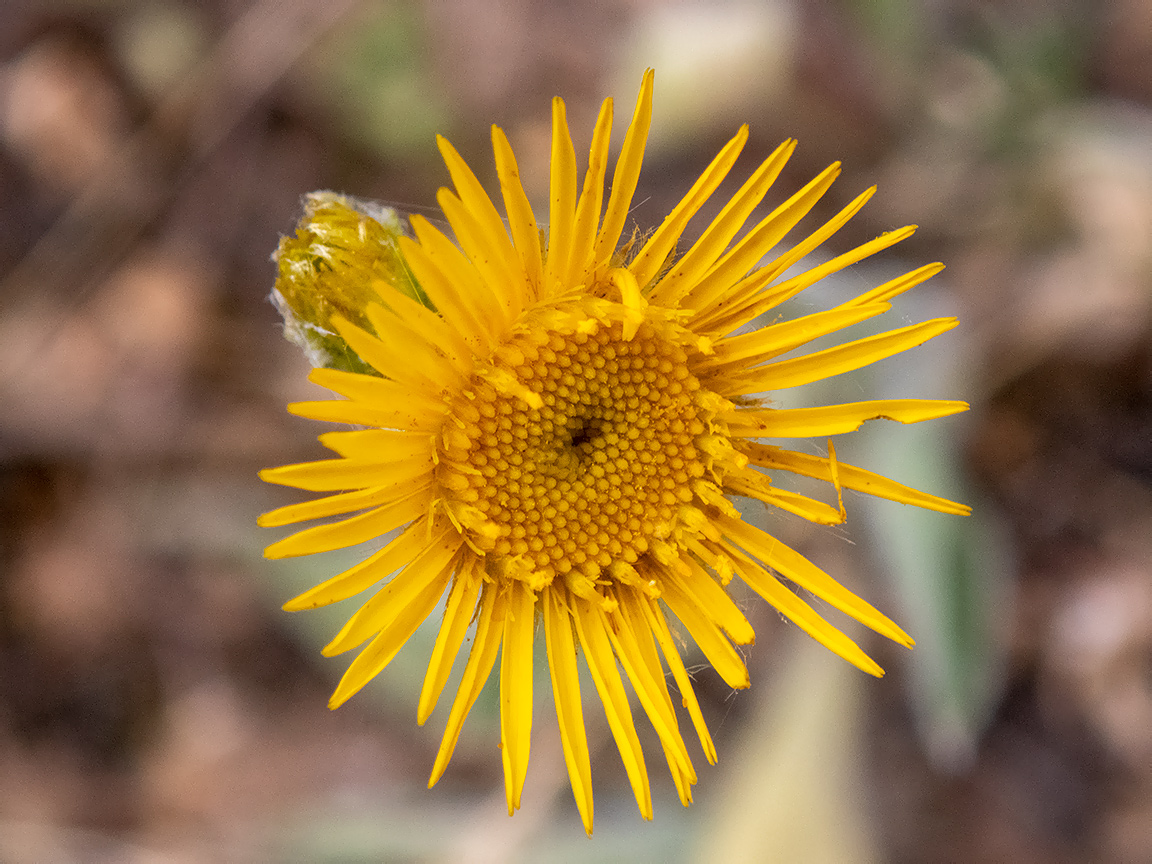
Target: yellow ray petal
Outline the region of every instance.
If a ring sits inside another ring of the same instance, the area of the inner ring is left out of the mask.
[[[824,503],[790,491],[774,487],[767,476],[753,469],[745,469],[741,471],[733,471],[724,477],[724,489],[734,494],[754,498],[772,506],[791,512],[817,524],[836,525],[844,523],[844,516],[839,510]]]
[[[448,407],[435,395],[430,396],[424,391],[407,387],[393,380],[370,375],[325,368],[315,368],[308,375],[310,381],[361,404],[383,410],[392,408],[395,402],[403,404],[405,410],[399,416],[410,415],[421,424],[438,425]],[[312,403],[291,403],[289,409],[296,405]]]
[[[632,273],[623,268],[613,268],[608,271],[608,278],[620,293],[621,303],[625,310],[622,325],[622,336],[627,341],[632,341],[640,325],[645,320],[645,311],[649,305]]]
[[[362,514],[338,521],[305,529],[266,547],[263,554],[270,559],[280,559],[349,547],[384,535],[398,527],[426,513],[432,501],[431,486],[422,486],[414,489],[402,497]]]
[[[545,267],[545,277],[546,295],[560,292],[571,287],[565,280],[569,271],[577,192],[577,173],[574,150],[567,123],[563,100],[558,97],[552,101],[552,126],[549,239]]]
[[[403,385],[432,394],[439,394],[460,379],[454,374],[449,372],[450,367],[423,342],[405,338],[398,333],[395,341],[389,336],[389,341],[381,340],[340,318],[333,318],[332,323],[349,346],[360,358],[387,377],[397,381]]]
[[[690,557],[684,556],[689,568],[685,576],[669,572],[662,575],[661,582],[672,581],[693,605],[711,621],[718,626],[737,644],[752,644],[756,638],[751,625],[730,596],[712,576]]]
[[[381,505],[411,491],[407,488],[390,487],[376,487],[324,497],[281,507],[263,514],[256,520],[259,527],[277,527],[298,522],[348,513]]]
[[[391,486],[403,483],[431,482],[432,461],[430,456],[427,460],[414,460],[403,462],[392,462],[381,460],[357,460],[341,458],[302,463],[261,470],[258,476],[266,482],[312,491],[325,492],[350,490],[381,486]]]
[[[748,138],[748,128],[745,124],[721,150],[683,198],[673,209],[644,245],[628,268],[642,287],[656,277],[689,221],[721,183],[735,162]]]
[[[378,334],[390,339],[401,327],[412,333],[413,338],[421,341],[431,348],[433,353],[442,357],[457,375],[466,377],[471,373],[474,361],[473,351],[457,330],[447,324],[441,315],[432,311],[420,303],[397,292],[387,307],[374,303],[368,304],[366,310],[369,320]]]
[[[972,511],[969,506],[950,501],[903,485],[883,476],[837,460],[839,481],[842,486],[879,497],[936,511],[956,515],[967,515]],[[831,482],[832,478],[829,459],[801,453],[751,441],[741,443],[738,449],[747,455],[752,463],[764,468],[780,470]]]
[[[707,760],[711,764],[716,764],[717,758],[715,747],[706,725],[686,669],[663,614],[655,601],[645,598],[641,606],[646,619],[660,646],[662,652],[669,665],[685,706],[692,720]]]
[[[426,366],[428,375],[433,381],[450,382],[463,380],[471,371],[472,362],[471,351],[455,333],[445,326],[442,318],[416,301],[395,291],[388,307],[375,303],[368,303],[364,309],[369,321],[381,340],[398,351],[419,355],[421,364]]]
[[[588,165],[579,199],[576,206],[576,215],[572,233],[571,252],[564,284],[578,285],[587,283],[590,270],[595,263],[593,259],[596,235],[601,212],[613,114],[613,104],[610,98],[603,103],[594,129],[590,148]]]
[[[858,429],[864,422],[874,419],[886,419],[908,424],[942,417],[968,410],[969,406],[966,402],[951,400],[895,399],[869,401],[813,408],[787,409],[738,409],[723,415],[732,436],[750,438],[782,438],[819,437],[846,433]]]
[[[437,195],[437,201],[453,229],[457,243],[496,301],[491,310],[501,329],[517,319],[528,299],[526,282],[518,267],[515,275],[498,256],[497,251],[488,247],[484,241],[481,224],[452,191],[441,188]]]
[[[747,552],[788,579],[884,636],[910,648],[914,643],[905,631],[869,604],[847,589],[806,558],[764,531],[739,519],[723,516],[718,518],[725,534]]]
[[[770,573],[734,548],[729,548],[733,560],[744,581],[758,594],[813,638],[832,651],[862,670],[877,677],[883,677],[883,669],[869,657],[846,635],[823,619],[806,603],[786,587]]]
[[[491,347],[492,335],[480,299],[480,291],[469,291],[471,283],[454,281],[441,267],[425,246],[402,235],[398,240],[399,248],[416,279],[437,309],[473,350],[480,353]],[[420,217],[413,216],[412,221],[413,225],[423,224]],[[480,285],[480,278],[472,271],[473,282]]]
[[[891,306],[886,303],[875,303],[848,308],[837,308],[770,325],[721,340],[714,344],[714,354],[702,356],[697,362],[704,374],[716,374],[739,364],[738,369],[754,366],[801,346],[819,337],[848,327],[889,310]]]
[[[913,287],[918,285],[945,269],[945,265],[939,262],[923,266],[883,284],[847,302],[843,306],[856,305],[862,305],[870,303],[888,301]]]
[[[876,192],[876,186],[867,189],[850,202],[833,217],[782,255],[767,265],[765,269],[772,273],[773,277],[786,271],[816,249],[837,232],[865,205]],[[908,228],[901,231],[910,231]]]
[[[372,460],[394,462],[431,459],[434,448],[434,438],[430,433],[385,429],[367,429],[330,432],[321,434],[318,439],[325,447],[348,459],[368,461]]]
[[[498,175],[515,249],[525,271],[531,299],[538,299],[543,286],[543,265],[538,225],[522,185],[516,160],[504,132],[498,127],[492,126],[492,139]]]
[[[672,775],[676,777],[678,772],[691,777],[690,783],[696,783],[696,776],[679,730],[675,715],[663,683],[663,671],[655,652],[643,652],[637,632],[633,632],[628,617],[621,609],[636,602],[626,587],[617,588],[621,606],[608,615],[609,626],[605,629],[613,648],[664,748]]]
[[[596,243],[595,257],[598,276],[602,269],[606,270],[615,254],[637,184],[652,115],[652,97],[654,73],[652,69],[647,69],[644,75],[635,110],[616,163],[609,199]]]
[[[291,403],[287,406],[288,413],[314,420],[337,423],[368,426],[414,432],[419,431],[430,435],[442,425],[445,412],[423,412],[409,403],[370,405],[355,401],[340,399],[319,400]]]
[[[640,744],[626,694],[607,633],[602,611],[598,605],[582,599],[575,599],[574,617],[581,645],[604,709],[611,730],[621,756],[642,816],[646,819],[652,819],[652,802],[648,776]]]
[[[524,581],[514,579],[509,582],[508,612],[505,619],[501,660],[500,685],[501,746],[508,811],[510,817],[519,807],[529,760],[533,698],[533,655],[535,594]]]
[[[958,322],[956,318],[940,318],[863,339],[800,357],[768,364],[716,382],[721,394],[727,397],[799,386],[858,369],[907,350],[954,328]]]
[[[446,532],[437,539],[426,544],[419,554],[414,558],[360,608],[322,651],[322,655],[330,657],[355,648],[372,635],[389,626],[399,612],[406,607],[431,583],[442,578],[447,579],[455,567],[455,557],[463,544],[463,539],[456,533]]]
[[[478,179],[453,146],[442,136],[437,135],[437,144],[448,168],[458,196],[475,218],[479,226],[484,246],[501,258],[506,267],[515,268],[519,263],[499,213]]]
[[[692,289],[713,266],[767,192],[796,148],[796,139],[787,139],[756,170],[711,223],[695,244],[661,279],[651,294],[652,301],[662,305],[673,306]]]
[[[702,277],[686,296],[683,305],[701,313],[709,309],[751,270],[815,205],[839,175],[841,164],[837,162],[827,168],[757,224]]]
[[[468,305],[487,337],[495,341],[502,336],[508,323],[506,313],[501,303],[501,297],[489,286],[472,261],[442,232],[422,217],[412,216],[411,223],[419,244],[446,279],[454,288],[456,296]],[[440,190],[450,198],[455,199],[448,190]],[[401,245],[405,250],[407,246],[401,237]]]
[[[590,760],[582,708],[582,700],[573,634],[573,623],[569,614],[564,590],[554,584],[541,592],[549,666],[562,745],[574,798],[587,834],[591,836],[593,828],[593,799]]]
[[[329,708],[335,709],[345,702],[385,668],[421,625],[435,609],[451,577],[451,567],[447,567],[435,578],[427,583],[406,605],[396,610],[389,622],[349,666],[329,701]]]
[[[874,186],[857,197],[831,219],[791,249],[764,267],[747,280],[747,284],[722,295],[707,309],[697,306],[701,310],[692,327],[699,332],[730,332],[799,292],[801,288],[792,283],[783,290],[772,289],[762,292],[763,287],[813,251],[833,235],[859,211],[875,192]]]
[[[690,598],[672,582],[666,582],[661,597],[687,630],[716,671],[729,686],[735,689],[748,688],[750,681],[745,664],[715,623],[700,611]]]
[[[661,742],[674,784],[676,788],[681,804],[686,807],[690,806],[692,802],[691,786],[697,781],[694,773],[690,774],[685,771],[667,744]]]
[[[485,583],[480,601],[476,629],[471,650],[429,780],[428,787],[433,786],[444,773],[454,751],[463,723],[489,676],[496,659],[503,635],[506,604],[505,595],[489,583]]]
[[[765,310],[772,308],[795,296],[828,276],[838,272],[855,263],[878,253],[910,237],[916,231],[916,226],[906,226],[899,229],[888,232],[841,255],[775,285],[762,298]],[[796,258],[787,262],[789,266],[800,259]],[[855,306],[859,304],[852,303],[845,306]]]
[[[622,618],[636,649],[640,667],[645,670],[653,696],[659,699],[661,709],[667,716],[667,721],[675,733],[674,739],[664,743],[667,751],[674,743],[678,749],[675,760],[669,759],[670,768],[692,784],[697,780],[695,770],[687,754],[677,723],[674,706],[667,688],[666,677],[650,624],[643,610],[649,604],[649,598],[639,588],[624,588],[621,598],[628,597],[616,610],[616,616]]]
[[[459,567],[446,605],[440,630],[431,656],[418,703],[417,721],[422,726],[434,709],[467,633],[475,608],[482,580],[475,556],[465,555]]]
[[[373,586],[413,560],[429,544],[430,530],[426,519],[422,518],[415,521],[381,549],[365,560],[288,601],[281,607],[287,611],[298,611],[316,608],[346,599]],[[450,526],[441,526],[438,531],[441,538],[454,529]]]

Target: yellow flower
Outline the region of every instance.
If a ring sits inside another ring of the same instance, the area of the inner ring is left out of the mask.
[[[299,416],[366,427],[319,437],[338,458],[265,470],[263,480],[330,495],[265,513],[260,524],[274,526],[338,515],[348,518],[305,529],[267,548],[275,559],[351,546],[404,529],[368,559],[285,604],[287,610],[309,609],[375,590],[323,652],[330,656],[368,644],[349,667],[329,703],[338,707],[382,670],[446,595],[443,619],[419,700],[418,723],[429,718],[474,620],[474,638],[429,783],[443,775],[465,718],[500,655],[501,747],[509,813],[518,808],[527,767],[533,712],[533,647],[538,621],[542,624],[565,759],[585,829],[593,830],[592,784],[577,660],[583,654],[644,818],[653,815],[648,776],[621,668],[657,733],[681,800],[687,806],[696,777],[674,703],[682,702],[710,764],[717,758],[668,616],[673,615],[730,687],[748,687],[748,672],[733,645],[750,644],[755,633],[724,587],[737,577],[821,643],[871,675],[883,672],[854,642],[819,616],[793,586],[905,646],[913,642],[898,626],[795,551],[743,519],[728,496],[746,496],[827,525],[843,521],[844,510],[776,487],[773,472],[791,472],[874,495],[952,514],[969,510],[848,464],[759,442],[847,433],[874,417],[912,423],[965,410],[964,402],[904,399],[783,410],[757,396],[853,370],[911,348],[955,326],[955,319],[936,319],[789,359],[777,358],[812,340],[885,312],[891,299],[935,274],[943,265],[924,266],[832,309],[744,332],[739,329],[826,276],[909,237],[912,227],[893,231],[797,276],[780,277],[841,227],[870,198],[871,189],[797,244],[763,265],[760,261],[815,204],[840,172],[831,166],[733,242],[795,148],[788,140],[766,159],[684,254],[672,254],[688,221],[725,178],[749,136],[742,127],[654,233],[621,242],[649,128],[653,75],[648,71],[604,201],[613,102],[605,101],[596,124],[581,190],[562,100],[554,99],[550,203],[544,232],[529,206],[508,141],[499,127],[491,133],[507,225],[475,176],[447,140],[439,144],[456,189],[437,196],[455,241],[419,215],[411,219],[414,238],[399,238],[399,251],[420,289],[376,279],[360,325],[336,314],[330,325],[375,374],[316,368],[310,379],[347,398],[290,405]],[[666,670],[680,693],[669,694]]]

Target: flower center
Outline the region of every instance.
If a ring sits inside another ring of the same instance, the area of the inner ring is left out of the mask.
[[[633,564],[648,550],[651,540],[669,537],[677,522],[679,508],[693,499],[692,481],[705,473],[695,441],[705,431],[693,396],[700,385],[688,370],[685,351],[643,324],[631,340],[623,339],[617,323],[591,334],[538,332],[515,338],[496,353],[495,372],[479,373],[457,399],[440,441],[438,475],[448,507],[473,544],[496,569],[542,585],[573,572],[596,580],[615,562]],[[508,374],[525,389],[521,395],[511,395],[508,387],[493,386]],[[526,390],[538,396],[538,407],[529,407]]]

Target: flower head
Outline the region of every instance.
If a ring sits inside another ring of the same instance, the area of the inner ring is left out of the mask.
[[[317,368],[310,379],[346,398],[293,404],[296,415],[361,426],[320,436],[337,458],[265,470],[262,479],[328,495],[264,514],[263,526],[340,516],[272,544],[265,553],[273,559],[351,546],[401,530],[368,559],[286,603],[286,610],[309,609],[375,590],[323,652],[330,656],[364,645],[331,698],[336,708],[381,671],[443,599],[445,611],[419,700],[418,723],[430,716],[473,621],[475,633],[430,781],[444,772],[466,716],[499,658],[502,755],[509,813],[518,808],[528,762],[533,709],[533,642],[541,622],[566,763],[586,830],[592,830],[592,786],[576,655],[583,654],[644,818],[652,816],[648,776],[625,686],[626,678],[658,735],[682,802],[688,804],[696,777],[674,702],[681,701],[709,762],[717,759],[669,618],[673,615],[730,687],[750,684],[736,645],[752,643],[754,631],[725,588],[737,577],[822,644],[872,675],[883,672],[851,639],[827,622],[793,589],[801,589],[903,646],[913,642],[896,624],[779,540],[744,520],[729,498],[742,495],[828,525],[843,521],[845,510],[776,487],[775,472],[804,475],[863,492],[953,514],[968,509],[839,461],[760,442],[847,433],[874,417],[910,423],[963,411],[965,402],[899,399],[785,410],[772,407],[764,394],[853,370],[915,346],[955,326],[955,319],[936,319],[785,360],[778,358],[810,341],[885,312],[891,299],[942,269],[935,263],[915,270],[832,309],[746,331],[745,325],[816,282],[911,235],[912,227],[891,232],[797,276],[781,276],[844,224],[871,197],[870,189],[821,227],[765,264],[761,261],[810,210],[840,172],[834,164],[736,239],[796,146],[787,140],[762,163],[685,253],[674,255],[685,226],[728,173],[747,138],[746,126],[728,143],[658,228],[646,237],[622,239],[649,126],[653,77],[648,71],[604,201],[613,102],[600,111],[582,186],[561,100],[553,100],[550,212],[542,232],[523,192],[512,150],[499,127],[492,134],[505,219],[450,143],[439,140],[455,188],[437,196],[455,239],[417,215],[395,249],[412,279],[372,278],[367,266],[324,262],[327,278],[357,283],[340,296],[362,298],[351,312],[331,313],[326,326],[364,363],[365,371]],[[336,209],[301,227],[310,238],[349,221],[350,205],[334,198]],[[372,232],[346,230],[343,260],[356,258],[356,239]],[[282,247],[281,268],[311,259]]]

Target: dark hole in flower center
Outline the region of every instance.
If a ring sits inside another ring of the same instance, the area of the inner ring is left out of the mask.
[[[568,428],[570,439],[570,446],[583,458],[587,458],[595,447],[597,438],[601,435],[603,425],[601,418],[590,416],[588,417],[574,417],[569,421]]]

